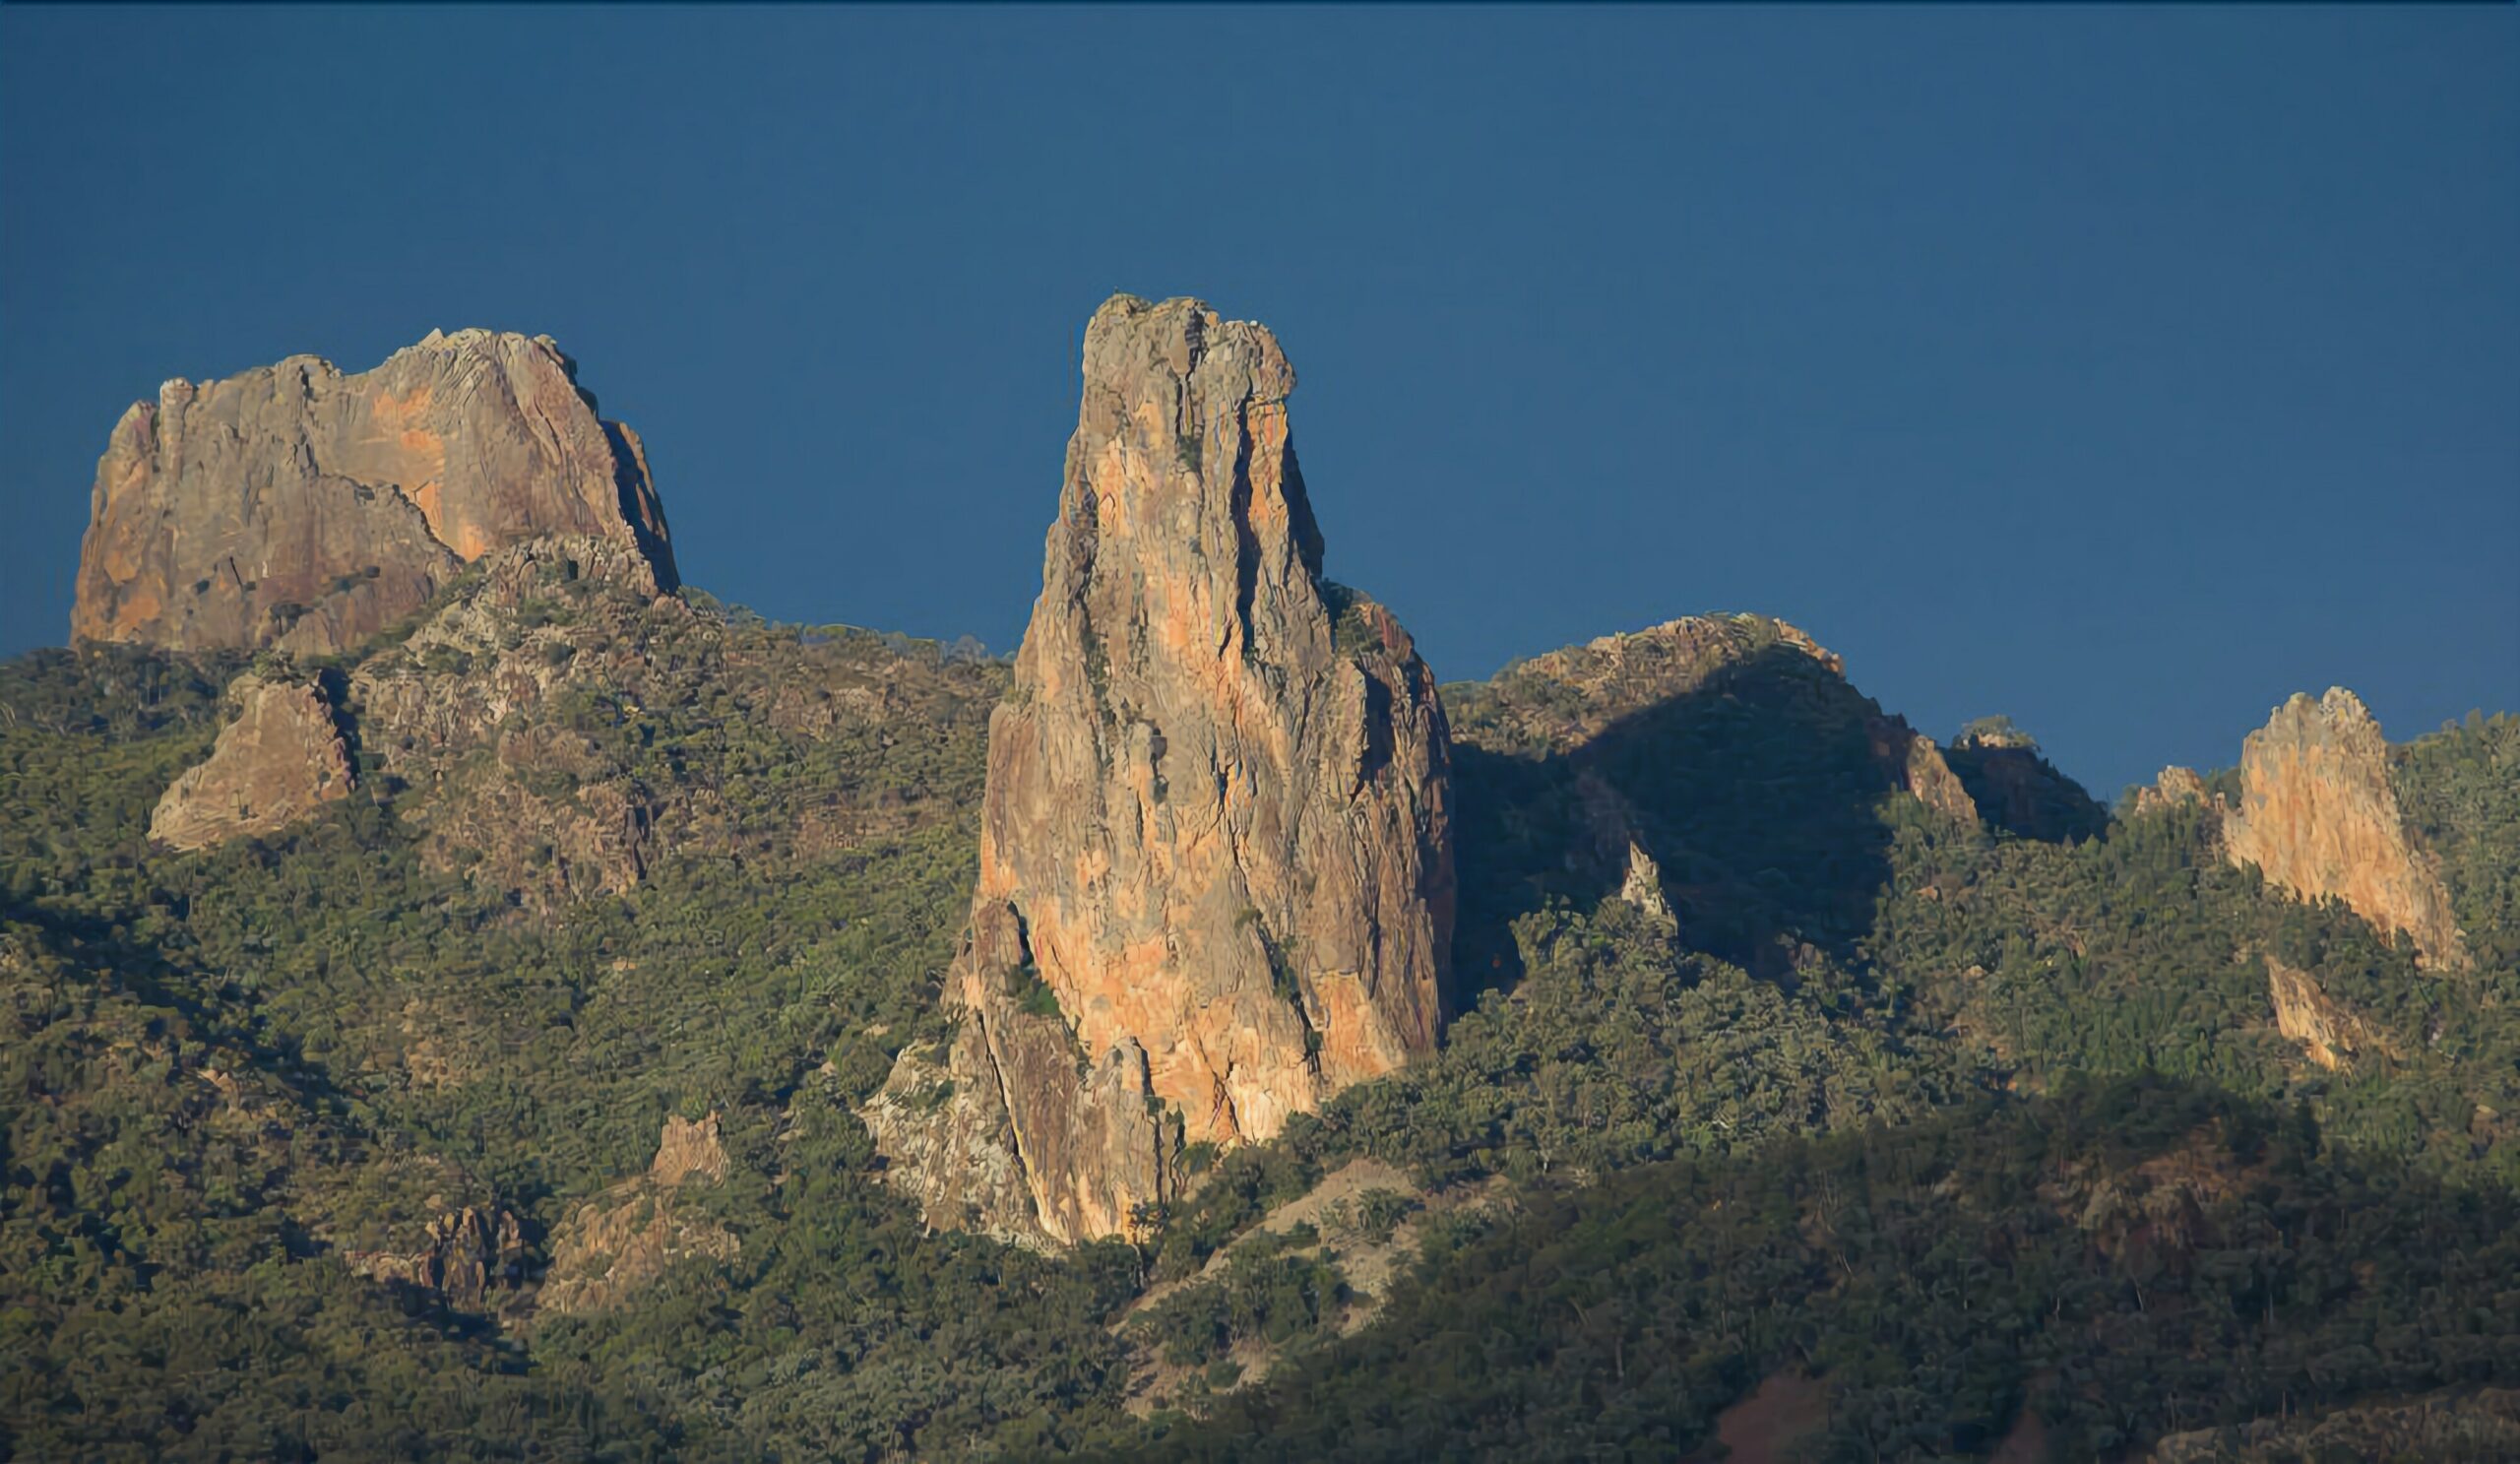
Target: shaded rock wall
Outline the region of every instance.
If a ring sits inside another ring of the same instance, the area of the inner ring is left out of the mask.
[[[1941,748],[1929,737],[1913,730],[1902,717],[1886,716],[1874,718],[1870,728],[1874,758],[1895,783],[1933,810],[1972,826],[1980,822],[1980,809],[1946,760]]]
[[[422,1245],[410,1252],[345,1251],[344,1260],[352,1270],[379,1282],[399,1282],[435,1293],[453,1306],[477,1311],[498,1291],[514,1289],[524,1281],[526,1248],[518,1217],[508,1211],[466,1205],[429,1223]]]

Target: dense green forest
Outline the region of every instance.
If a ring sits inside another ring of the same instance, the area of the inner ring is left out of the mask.
[[[2030,1430],[2057,1459],[2118,1455],[2179,1433],[2408,1395],[2520,1384],[2520,718],[2476,718],[2394,750],[2407,820],[2437,857],[2477,969],[2436,974],[2341,908],[2300,905],[2221,859],[2209,806],[2108,815],[2033,758],[2003,775],[2025,817],[1964,824],[1897,791],[1870,748],[1880,710],[1812,659],[1765,643],[1566,753],[1509,732],[1515,686],[1448,690],[1460,731],[1463,982],[1441,1052],[1245,1151],[1192,1156],[1198,1183],[1151,1241],[1048,1256],[928,1227],[890,1189],[856,1113],[906,1045],[942,1036],[935,995],[972,881],[986,721],[1004,667],[862,629],[772,625],[689,591],[675,607],[612,604],[597,586],[511,607],[479,653],[588,666],[498,745],[426,787],[385,776],[391,749],[359,746],[360,791],[284,832],[179,856],[147,841],[157,797],[211,747],[239,659],[47,651],[0,667],[0,975],[13,1027],[0,1053],[0,1453],[29,1458],[1110,1458],[1672,1457],[1715,1448],[1720,1417],[1771,1378],[1810,1378],[1815,1459],[1972,1457]],[[623,1304],[575,1313],[538,1305],[540,1279],[575,1209],[645,1171],[666,1117],[718,1114],[725,1177],[676,1199],[734,1244],[676,1262]],[[539,903],[505,864],[557,859],[529,841],[477,860],[450,848],[443,798],[496,777],[558,809],[621,789],[655,825],[636,883]],[[478,1305],[352,1270],[352,1252],[409,1250],[435,1218],[466,1204],[520,1216],[527,1260]],[[2373,1034],[2366,1058],[2330,1072],[2273,1027],[2267,960],[2303,973]],[[1629,908],[1584,812],[1606,787],[1661,864],[1676,921]],[[1263,1233],[1269,1214],[1366,1160],[1399,1177],[1317,1224]],[[514,751],[566,741],[569,775]]]

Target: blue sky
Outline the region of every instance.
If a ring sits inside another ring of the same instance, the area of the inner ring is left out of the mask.
[[[2219,764],[2289,691],[2353,685],[2399,737],[2520,696],[2520,13],[2509,8],[1319,10],[0,9],[1,655],[62,640],[94,460],[121,409],[170,375],[213,376],[308,350],[359,370],[437,326],[554,334],[604,405],[647,438],[687,580],[783,619],[838,620],[1012,646],[1031,605],[1074,409],[1081,325],[1107,292],[1191,293],[1277,329],[1301,374],[1293,424],[1336,575],[1393,605],[1445,679],[1484,676],[1510,658],[1697,610],[1760,609],[1796,621],[1846,657],[1856,682],[1934,734],[2005,711],[2104,796],[2168,761]]]

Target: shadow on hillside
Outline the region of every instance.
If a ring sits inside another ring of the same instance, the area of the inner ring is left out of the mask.
[[[143,1008],[153,1008],[152,1035],[170,1017],[181,1024],[172,1034],[193,1043],[222,1041],[247,1057],[259,1069],[306,1101],[337,1107],[349,1101],[323,1064],[307,1057],[291,1037],[276,1044],[262,1035],[270,1029],[253,1011],[253,997],[219,979],[174,964],[154,942],[134,937],[123,923],[96,915],[64,911],[0,892],[0,923],[18,923],[30,928],[46,955],[107,991],[120,990]]]
[[[2070,843],[2103,836],[2109,827],[2110,813],[2081,787],[2031,747],[1956,746],[1945,750],[1945,759],[1988,824],[2022,838],[2053,843]]]
[[[1877,813],[1878,800],[1896,785],[1871,750],[1871,700],[1800,652],[1778,646],[1722,668],[1689,691],[1627,716],[1573,751],[1532,758],[1456,741],[1454,764],[1460,810],[1460,894],[1453,1010],[1466,1009],[1484,990],[1510,988],[1523,974],[1511,931],[1514,920],[1559,902],[1584,911],[1622,886],[1631,833],[1661,866],[1666,892],[1681,923],[1683,941],[1770,979],[1792,980],[1791,945],[1802,941],[1843,959],[1869,927],[1875,895],[1888,876],[1889,831]]]

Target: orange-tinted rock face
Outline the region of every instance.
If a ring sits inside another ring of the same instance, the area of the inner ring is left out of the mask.
[[[1012,1164],[980,1160],[967,1141],[907,1134],[905,1113],[869,1114],[902,1170],[951,1149],[968,1175],[907,1177],[941,1223],[964,1223],[961,1202],[980,1206],[983,1224],[1012,1231],[1002,1179],[1019,1175],[1040,1231],[1059,1241],[1131,1231],[1136,1207],[1164,1202],[1171,1144],[1262,1140],[1344,1086],[1388,1072],[1434,1044],[1453,907],[1447,734],[1431,677],[1388,611],[1321,578],[1321,545],[1288,435],[1292,371],[1269,332],[1181,299],[1154,305],[1123,295],[1098,310],[1086,333],[1084,398],[1043,577],[1009,697],[993,718],[972,937],[946,983],[963,1027],[949,1063],[957,1105],[998,1094]],[[907,1068],[888,1100],[942,1087]],[[950,1119],[969,1136],[994,1120],[976,1111]]]
[[[2353,692],[2333,687],[2318,701],[2299,693],[2275,712],[2267,728],[2248,735],[2242,752],[2242,802],[2224,817],[2224,840],[2235,864],[2256,863],[2268,880],[2306,900],[2338,898],[2383,933],[2407,932],[2429,966],[2465,966],[2466,951],[2432,859],[2410,840],[2388,778],[2387,751],[2379,727]]]
[[[248,673],[229,688],[239,713],[221,732],[208,760],[182,774],[162,796],[152,817],[151,838],[173,849],[197,850],[239,835],[271,833],[351,791],[353,779],[344,738],[336,722],[333,705],[320,686],[306,681],[279,681]]]
[[[303,355],[218,382],[167,381],[155,402],[135,404],[116,426],[98,468],[77,584],[73,640],[199,649],[276,645],[323,655],[346,649],[415,609],[468,562],[496,546],[546,534],[594,536],[635,545],[668,589],[674,576],[663,517],[634,436],[600,419],[574,382],[574,364],[546,339],[470,330],[429,337],[368,372],[346,376],[325,360]]]
[[[2269,957],[2264,960],[2269,974],[2269,993],[2280,1034],[2300,1045],[2309,1058],[2323,1068],[2335,1070],[2350,1066],[2356,1058],[2369,1052],[2388,1050],[2388,1044],[2358,1016],[2329,997],[2314,978]]]

